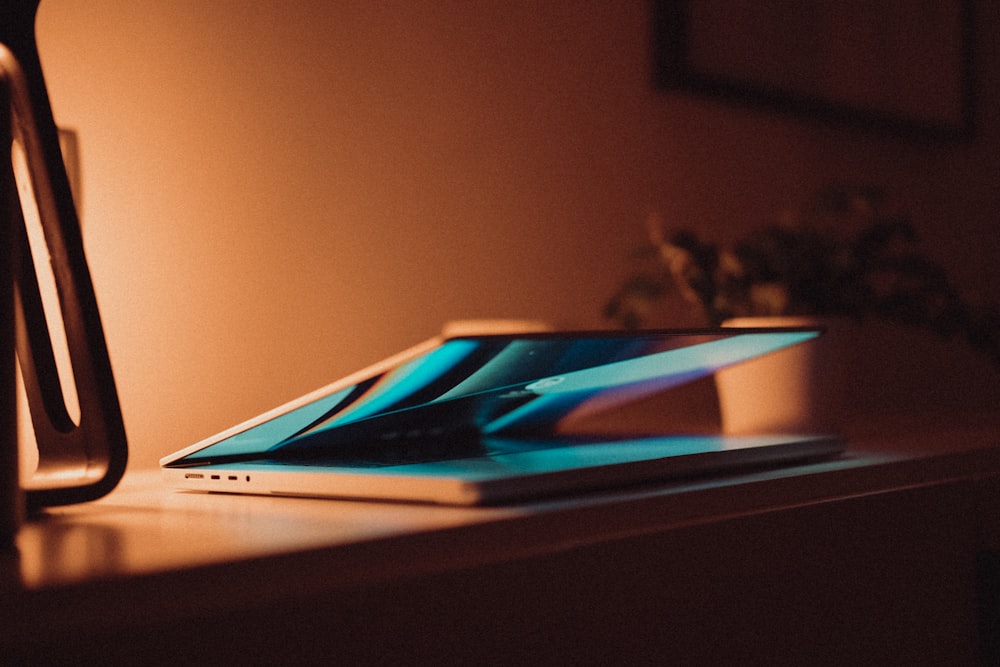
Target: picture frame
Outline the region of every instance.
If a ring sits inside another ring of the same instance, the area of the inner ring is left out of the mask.
[[[771,3],[735,2],[724,0],[654,0],[653,33],[654,82],[660,90],[679,90],[836,124],[921,139],[958,141],[971,139],[975,134],[974,39],[973,0],[942,0],[932,3],[819,0]]]

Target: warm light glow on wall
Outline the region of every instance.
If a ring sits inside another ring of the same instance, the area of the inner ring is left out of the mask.
[[[120,0],[44,0],[39,13],[39,46],[58,123],[77,129],[82,167],[84,238],[136,463],[145,463],[434,334],[448,320],[467,318],[527,318],[576,327],[600,325],[600,301],[610,290],[626,242],[610,232],[621,251],[598,249],[580,233],[579,221],[597,216],[606,229],[625,216],[602,213],[605,147],[618,121],[605,113],[615,89],[643,77],[640,71],[618,76],[622,41],[639,54],[631,34],[606,32],[601,18],[556,9],[465,11],[451,7],[349,3],[193,2],[141,5]],[[574,36],[554,45],[552,31]]]
[[[41,55],[57,122],[78,131],[84,241],[102,314],[135,466],[152,466],[160,457],[433,335],[448,319],[527,318],[566,327],[604,326],[600,309],[622,277],[650,205],[680,224],[694,223],[722,232],[763,219],[833,176],[897,176],[950,173],[855,140],[775,116],[652,91],[649,81],[649,3],[510,3],[228,0],[139,3],[128,0],[43,0],[37,24]]]

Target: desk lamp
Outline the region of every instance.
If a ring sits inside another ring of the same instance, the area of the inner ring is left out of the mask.
[[[5,159],[0,167],[0,204],[3,208],[3,257],[0,264],[0,307],[4,308],[0,344],[5,351],[14,348],[24,381],[38,452],[38,468],[25,485],[23,497],[28,509],[94,500],[114,488],[125,471],[127,447],[118,398],[97,305],[85,257],[78,218],[41,69],[34,28],[39,0],[5,0],[0,7],[0,120]],[[78,424],[72,418],[66,404],[53,351],[50,324],[46,319],[36,269],[45,269],[34,264],[25,223],[26,196],[34,199],[51,266],[79,409]],[[9,352],[0,363],[1,447],[0,500],[21,497],[16,469],[17,445],[13,391],[14,353]],[[20,192],[12,164],[15,141],[22,148],[29,182]]]

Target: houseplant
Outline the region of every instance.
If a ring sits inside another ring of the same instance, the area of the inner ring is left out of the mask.
[[[747,318],[790,316],[858,323],[875,318],[925,330],[944,337],[961,337],[1000,366],[1000,308],[972,304],[962,297],[940,265],[921,253],[914,225],[877,187],[837,185],[822,190],[804,206],[728,245],[713,244],[689,229],[667,233],[657,218],[648,220],[647,240],[636,254],[636,268],[605,306],[605,316],[626,328],[642,327],[667,297],[677,293],[697,309],[708,326],[720,326],[737,318],[745,327]]]
[[[701,310],[706,324],[716,326],[735,317],[792,316],[834,317],[855,319],[880,318],[948,337],[960,336],[1000,366],[1000,308],[972,304],[963,299],[941,266],[921,253],[915,229],[907,216],[891,206],[881,189],[861,186],[833,186],[818,193],[806,206],[726,247],[704,240],[691,230],[680,230],[668,235],[656,219],[649,221],[647,242],[637,252],[638,267],[606,305],[605,316],[627,328],[642,327],[650,309],[674,290]]]

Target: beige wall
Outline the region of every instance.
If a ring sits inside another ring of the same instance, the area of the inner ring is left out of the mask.
[[[446,319],[481,317],[541,317],[563,327],[603,327],[599,309],[628,268],[625,259],[648,209],[721,238],[760,222],[824,182],[844,178],[884,183],[911,205],[934,253],[951,267],[963,286],[1000,297],[994,273],[998,185],[996,90],[982,88],[982,134],[974,144],[936,147],[653,90],[649,83],[648,2],[422,1],[418,2],[227,0],[138,3],[125,0],[43,0],[38,35],[57,121],[80,132],[85,240],[106,327],[135,464],[142,465],[433,334]],[[910,359],[880,370],[895,388],[887,399],[882,379],[868,381],[879,406],[901,408],[983,399],[998,383],[996,371],[953,346],[928,345],[935,358],[929,369]],[[998,81],[995,30],[981,46],[981,82]],[[984,7],[986,27],[995,25],[997,9]],[[670,321],[691,324],[683,311]]]

